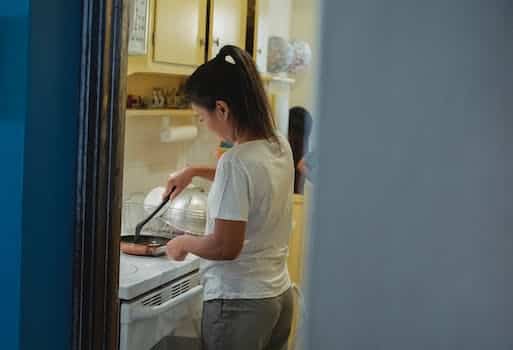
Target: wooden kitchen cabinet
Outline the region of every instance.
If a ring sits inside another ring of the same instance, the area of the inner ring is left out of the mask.
[[[148,54],[140,56],[128,56],[128,74],[141,73],[158,73],[182,75],[189,75],[208,58],[214,57],[222,46],[230,44],[245,48],[246,40],[247,10],[248,0],[150,0],[149,11],[149,25],[150,39],[148,45]]]
[[[296,285],[300,291],[303,274],[304,250],[304,196],[295,193],[293,203],[292,226],[292,232],[289,241],[289,256],[287,261],[289,273],[292,283]],[[293,316],[291,333],[289,339],[289,349],[294,349],[296,344],[297,330],[300,314],[302,310],[299,310],[299,304],[296,295],[295,298],[295,303],[293,311]]]
[[[154,60],[157,62],[193,66],[197,66],[203,63],[205,59],[207,0],[155,0],[155,22],[153,42],[154,42]]]
[[[209,59],[215,57],[220,49],[225,45],[234,45],[245,49],[247,16],[247,0],[211,0],[210,15],[209,53]]]
[[[304,247],[304,196],[299,194],[294,194],[292,218],[292,232],[289,241],[289,249],[288,266],[289,274],[293,283],[300,285],[302,280]]]

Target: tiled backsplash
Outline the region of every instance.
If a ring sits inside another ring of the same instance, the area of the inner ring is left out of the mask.
[[[132,116],[126,118],[125,135],[124,176],[124,185],[123,190],[124,198],[128,198],[132,193],[146,193],[155,187],[164,185],[170,173],[180,169],[188,164],[195,165],[216,165],[215,152],[218,141],[217,137],[207,130],[203,124],[198,122],[196,117],[186,118],[171,118],[171,126],[195,124],[198,128],[198,135],[194,140],[182,142],[164,143],[160,142],[160,134],[162,117]],[[195,178],[194,183],[205,187],[209,186],[208,182]]]

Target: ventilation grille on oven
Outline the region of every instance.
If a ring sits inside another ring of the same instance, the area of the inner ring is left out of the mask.
[[[164,288],[158,292],[150,295],[141,301],[143,305],[151,307],[161,305],[170,300],[174,299],[188,291],[199,284],[199,275],[200,274],[196,273],[188,277],[175,282]]]

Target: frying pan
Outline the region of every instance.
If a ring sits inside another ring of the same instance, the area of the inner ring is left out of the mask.
[[[127,235],[121,237],[120,248],[123,253],[132,255],[149,256],[159,256],[165,254],[166,250],[166,245],[170,239],[162,237],[149,235],[141,235],[142,228],[166,205],[175,189],[174,187],[171,192],[166,196],[158,207],[146,218],[138,224],[136,226],[135,235]]]

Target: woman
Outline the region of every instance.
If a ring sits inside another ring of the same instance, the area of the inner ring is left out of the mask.
[[[312,118],[309,112],[305,108],[298,106],[294,106],[289,111],[288,140],[292,149],[295,170],[294,189],[294,193],[303,194],[304,190],[304,181],[305,171],[303,159],[308,152],[308,147],[312,124]]]
[[[204,303],[202,323],[202,340],[204,349],[235,350],[286,349],[291,326],[293,301],[286,261],[291,223],[292,197],[294,171],[291,151],[286,139],[276,133],[268,102],[254,63],[247,53],[234,46],[224,46],[214,59],[200,66],[187,81],[185,90],[193,108],[209,129],[222,139],[233,143],[233,147],[225,152],[219,160],[216,169],[203,167],[190,167],[170,176],[167,185],[167,193],[172,192],[172,199],[197,176],[213,181],[208,200],[206,233],[204,237],[181,236],[170,241],[167,247],[168,257],[177,260],[183,260],[189,252],[203,258],[201,267],[204,290]]]

